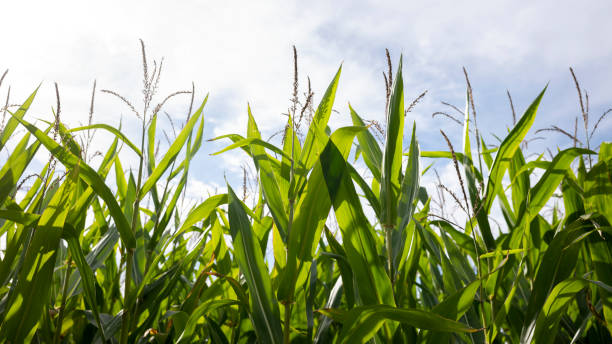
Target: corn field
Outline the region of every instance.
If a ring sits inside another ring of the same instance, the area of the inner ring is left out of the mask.
[[[0,236],[2,244],[0,271],[0,341],[10,343],[529,343],[612,343],[612,143],[606,141],[593,148],[588,140],[598,125],[590,126],[584,106],[586,139],[573,147],[528,159],[523,147],[546,89],[542,90],[497,145],[487,143],[477,128],[471,86],[467,88],[461,147],[453,147],[443,131],[439,151],[421,151],[415,134],[418,123],[405,123],[404,83],[401,57],[395,73],[386,73],[387,90],[386,123],[380,132],[351,106],[352,125],[331,131],[328,126],[341,73],[340,67],[307,122],[303,118],[313,96],[289,109],[281,145],[263,139],[251,108],[246,109],[247,131],[213,138],[228,145],[216,155],[235,149],[252,161],[257,177],[257,190],[249,203],[241,196],[243,185],[232,185],[181,213],[178,207],[191,174],[190,163],[204,144],[206,100],[193,108],[187,121],[165,151],[159,152],[158,117],[164,104],[152,106],[157,74],[145,67],[145,103],[138,111],[115,91],[104,92],[119,97],[140,117],[140,137],[128,137],[121,128],[98,122],[71,129],[60,120],[60,103],[53,109],[55,121],[34,123],[27,111],[36,99],[37,89],[17,108],[4,108],[7,118],[0,135],[0,148],[7,155],[0,168]],[[433,173],[422,162],[436,160],[452,164],[460,192],[452,194],[454,205],[462,212],[459,223],[433,213],[434,195],[420,183],[423,173]],[[86,134],[98,130],[114,136],[114,141],[94,164],[88,159]],[[138,157],[136,170],[127,170],[119,157],[123,149]],[[49,161],[41,170],[33,171],[32,162],[37,152],[49,153]],[[497,225],[491,213],[502,213]],[[544,217],[544,210],[552,207],[552,215]]]

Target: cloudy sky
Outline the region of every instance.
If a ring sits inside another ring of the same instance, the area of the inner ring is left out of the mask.
[[[516,1],[470,1],[459,7],[456,1],[383,2],[379,1],[312,1],[295,4],[287,1],[249,2],[234,1],[222,6],[217,2],[193,1],[23,1],[2,3],[0,72],[10,69],[0,91],[1,100],[11,85],[11,103],[22,102],[41,81],[41,90],[29,117],[49,119],[55,105],[53,83],[58,81],[62,102],[62,119],[71,127],[86,122],[93,80],[97,80],[97,89],[110,89],[121,93],[138,106],[141,102],[142,74],[139,38],[144,39],[149,59],[165,58],[158,100],[173,91],[191,88],[192,80],[196,86],[196,102],[211,93],[205,112],[207,138],[229,133],[245,134],[246,106],[250,103],[261,130],[266,137],[282,128],[290,102],[293,73],[292,44],[298,48],[300,85],[304,87],[309,75],[317,103],[341,63],[343,68],[331,123],[333,127],[349,124],[348,101],[365,118],[384,121],[384,84],[382,74],[386,69],[384,49],[389,47],[395,66],[401,53],[404,59],[404,77],[407,103],[427,89],[429,93],[407,118],[407,123],[415,121],[422,150],[446,149],[438,129],[443,128],[458,146],[461,140],[460,128],[448,120],[430,117],[436,111],[453,111],[440,101],[464,107],[465,83],[462,66],[469,70],[481,130],[489,143],[496,144],[493,134],[502,136],[513,121],[505,90],[511,91],[517,112],[521,114],[544,86],[551,82],[529,138],[534,136],[535,130],[553,125],[572,131],[575,118],[580,112],[576,91],[568,69],[572,65],[583,87],[588,91],[592,122],[612,105],[612,28],[609,23],[612,4],[608,1],[539,1],[520,4]],[[205,143],[196,161],[189,195],[196,198],[207,190],[223,183],[224,172],[232,184],[241,185],[241,152],[212,156],[208,154],[223,148],[224,142]],[[138,137],[137,120],[124,105],[109,95],[97,93],[94,121],[115,124],[123,117],[124,130],[136,141]],[[186,116],[189,98],[183,95],[168,103],[165,109],[179,124]],[[559,134],[548,134],[545,140],[533,143],[543,147],[568,147],[571,141]],[[611,121],[607,120],[594,137],[595,144],[610,138]],[[105,148],[111,138],[99,134],[95,142],[99,149]]]

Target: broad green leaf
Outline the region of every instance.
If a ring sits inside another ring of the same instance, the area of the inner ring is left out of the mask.
[[[397,213],[399,217],[399,225],[396,231],[393,232],[393,253],[394,265],[395,270],[400,264],[400,259],[404,256],[403,252],[406,240],[411,241],[414,239],[406,236],[409,234],[415,235],[413,230],[410,234],[406,232],[406,227],[413,217],[416,199],[419,188],[420,174],[419,147],[415,134],[416,128],[416,124],[414,122],[409,150],[409,157],[401,187],[401,191],[399,201],[397,208]]]
[[[31,225],[38,221],[41,216],[37,214],[33,214],[14,209],[7,210],[3,209],[0,212],[0,219],[5,219],[22,225],[27,226]]]
[[[373,209],[376,215],[376,218],[380,218],[380,205],[378,197],[374,193],[368,184],[359,173],[351,164],[347,164],[347,167],[349,170],[350,175],[353,180],[359,187],[363,192],[365,197],[368,201],[370,205]]]
[[[396,226],[397,210],[397,206],[400,195],[400,190],[403,146],[404,118],[404,103],[402,69],[402,59],[400,56],[400,61],[398,67],[386,115],[386,122],[387,126],[385,147],[382,162],[381,181],[380,185],[381,223],[385,229],[392,229]]]
[[[526,200],[527,204],[521,207],[522,212],[519,216],[519,222],[524,220],[523,224],[528,223],[535,217],[546,204],[563,179],[573,160],[578,156],[584,154],[591,154],[594,152],[580,148],[569,148],[558,153],[553,160],[548,168],[530,192],[530,199]]]
[[[458,290],[454,293],[446,298],[432,309],[433,312],[447,318],[458,320],[472,305],[479,286],[480,282],[477,280]]]
[[[472,307],[475,302],[475,298],[480,284],[480,280],[475,280],[466,286],[456,291],[441,302],[432,309],[432,312],[446,318],[453,320],[459,320]],[[435,330],[428,334],[430,335],[427,339],[427,343],[440,343],[444,341],[448,341],[448,334],[446,334]]]
[[[330,316],[343,323],[342,331],[338,340],[341,343],[365,343],[372,338],[385,321],[389,320],[406,324],[417,328],[431,330],[446,332],[461,332],[466,333],[479,331],[464,324],[438,315],[434,313],[416,309],[402,309],[393,307],[386,305],[372,305],[356,307],[349,311],[338,314],[336,310],[321,310],[323,314]]]
[[[334,144],[330,141],[321,155],[321,164],[326,184],[335,212],[337,221],[341,231],[343,240],[342,244],[344,248],[356,279],[359,281],[360,295],[364,305],[379,304],[395,305],[390,280],[378,255],[373,231],[363,211],[346,167],[346,162]]]
[[[237,197],[231,187],[228,184],[228,206],[230,229],[234,251],[234,256],[243,273],[250,291],[250,305],[253,324],[259,340],[264,343],[280,343],[282,338],[279,307],[271,288],[271,283],[259,244],[253,232],[248,218],[241,201]]]
[[[574,301],[577,293],[583,289],[588,285],[587,281],[581,278],[571,278],[557,284],[552,290],[548,296],[537,319],[534,332],[532,337],[525,337],[521,339],[521,343],[554,343],[558,332],[559,321],[560,321],[570,303]]]
[[[250,144],[249,147],[255,165],[259,172],[259,177],[264,198],[284,242],[287,241],[289,219],[285,209],[287,205],[283,204],[283,198],[280,193],[278,181],[281,177],[277,169],[274,169],[269,156],[261,145]],[[248,110],[248,139],[260,139],[260,134],[249,105]]]
[[[193,339],[192,338],[196,329],[197,321],[202,317],[208,312],[212,311],[218,308],[230,306],[239,303],[234,300],[211,300],[203,303],[199,306],[190,314],[184,329],[178,338],[176,343],[192,343]]]
[[[612,235],[609,231],[605,232],[599,233],[588,238],[588,250],[590,254],[591,266],[594,267],[596,279],[601,283],[612,285]],[[608,330],[612,335],[612,292],[606,288],[601,288],[601,299],[604,317],[607,321],[607,326]]]
[[[124,199],[125,199],[127,191],[127,182],[125,178],[125,175],[124,170],[120,161],[119,157],[116,157],[115,162],[114,160],[115,172],[115,177],[117,189],[118,199],[120,201]]]
[[[574,267],[577,263],[577,259],[579,247],[578,243],[593,231],[585,231],[592,226],[585,220],[580,218],[561,231],[557,232],[541,259],[533,284],[533,288],[528,302],[520,338],[522,343],[530,343],[533,337],[536,326],[537,319],[552,289],[562,281],[569,277]]]
[[[8,121],[4,127],[0,135],[0,151],[2,150],[19,124],[19,119],[22,119],[25,115],[32,103],[40,86],[38,86],[30,96],[26,100],[14,114],[8,111],[12,117]]]
[[[506,137],[503,141],[497,153],[490,172],[486,187],[484,202],[484,208],[487,214],[490,212],[495,196],[500,188],[502,188],[501,183],[509,164],[520,144],[522,142],[534,121],[538,107],[547,87],[546,86],[532,103],[515,126]]]
[[[219,194],[208,198],[191,211],[187,216],[179,230],[181,232],[201,221],[207,219],[214,211],[219,206],[228,202],[227,194]]]
[[[100,239],[87,255],[85,258],[86,259],[86,263],[92,271],[96,271],[98,268],[102,267],[107,258],[111,255],[116,244],[119,239],[119,234],[116,229],[113,227],[108,229],[104,236]],[[77,272],[73,272],[70,280],[69,293],[68,295],[73,296],[77,294],[81,281],[81,275]]]
[[[346,253],[341,244],[336,239],[327,226],[325,226],[325,236],[329,245],[330,253],[326,252],[322,252],[321,255],[329,256],[335,259],[338,265],[339,272],[342,279],[344,297],[348,308],[353,308],[356,296],[355,289],[355,278],[347,258],[346,257]]]
[[[597,212],[606,217],[608,223],[612,223],[612,160],[600,160],[587,172],[584,184],[584,204],[586,212]]]
[[[498,308],[497,313],[493,322],[491,330],[489,331],[491,338],[492,343],[499,334],[499,330],[502,326],[505,321],[510,310],[512,306],[512,302],[515,294],[518,288],[520,282],[518,273],[515,279],[512,284],[511,288],[509,292],[505,297],[504,303]],[[521,271],[523,264],[523,260],[519,265],[518,271]]]
[[[416,122],[413,126],[411,141],[409,149],[409,156],[405,174],[402,183],[400,197],[397,212],[400,218],[400,224],[398,228],[401,230],[406,226],[413,216],[414,210],[414,203],[419,189],[420,171],[419,153],[420,149],[415,135],[416,127]]]
[[[324,149],[328,139],[325,130],[329,121],[342,68],[342,66],[340,66],[332,81],[329,85],[318,106],[312,120],[300,154],[300,166],[304,166],[304,171],[296,176],[296,182],[290,192],[290,197],[293,197],[299,193],[306,179],[306,174],[313,166]]]
[[[155,144],[157,124],[157,115],[159,114],[154,114],[151,119],[150,123],[147,129],[147,169],[149,174],[152,173],[156,165],[155,158],[156,160],[155,153]]]
[[[0,170],[0,206],[4,203],[7,197],[14,191],[18,184],[19,180],[34,157],[40,146],[39,141],[35,142],[26,148],[26,146],[30,137],[30,133],[27,133],[23,138],[16,146]],[[45,133],[49,131],[49,127]]]
[[[358,285],[358,293],[362,305],[376,305],[383,304],[395,306],[395,302],[391,282],[377,251],[377,246],[374,233],[363,211],[344,159],[337,147],[330,140],[320,157],[321,165],[338,224],[342,234],[342,244]],[[389,341],[396,325],[389,324],[385,326],[384,337]]]
[[[509,166],[509,175],[511,180],[512,194],[512,203],[515,213],[518,213],[521,205],[527,197],[530,190],[530,186],[529,173],[520,173],[523,168],[526,167],[526,164],[522,151],[517,149]]]
[[[22,267],[17,277],[15,291],[8,302],[3,322],[0,326],[0,337],[14,343],[29,342],[38,326],[38,321],[45,310],[44,307],[47,303],[52,284],[48,283],[52,278],[60,238],[69,207],[64,206],[71,201],[73,188],[72,178],[76,179],[77,171],[73,171],[69,179],[63,183],[59,190],[55,194],[41,216],[36,229],[33,234],[30,244],[30,249],[26,252]]]
[[[314,167],[307,181],[303,192],[295,208],[296,210],[287,248],[287,265],[278,293],[279,299],[286,300],[291,298],[299,272],[297,257],[302,263],[311,261],[321,238],[321,233],[327,219],[331,206],[330,195],[320,190],[325,190],[327,183],[336,183],[327,180],[321,162],[317,162]],[[355,135],[364,130],[363,127],[342,127],[335,131],[327,145],[333,144],[340,149],[340,153],[345,162],[350,151]]]

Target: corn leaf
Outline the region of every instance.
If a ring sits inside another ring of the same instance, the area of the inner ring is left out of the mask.
[[[259,341],[266,343],[280,343],[282,336],[279,308],[272,291],[271,284],[261,250],[252,230],[250,223],[241,201],[237,197],[231,187],[228,184],[228,206],[230,229],[235,257],[246,279],[250,294],[250,307],[255,330]]]
[[[17,119],[21,124],[38,139],[38,141],[42,144],[63,164],[68,168],[74,169],[78,167],[80,171],[79,176],[92,187],[95,191],[106,203],[121,235],[122,242],[129,248],[135,247],[135,237],[128,222],[116,201],[110,189],[105,184],[102,178],[90,167],[78,157],[67,151],[33,125],[21,119]]]
[[[515,126],[506,137],[501,144],[497,153],[490,172],[486,187],[484,202],[484,208],[487,214],[489,213],[496,194],[501,187],[501,182],[510,162],[519,146],[525,137],[535,119],[536,113],[541,100],[547,87],[546,86],[528,108]]]
[[[400,56],[400,61],[398,67],[386,115],[387,123],[386,140],[382,163],[380,190],[381,216],[381,222],[386,229],[395,227],[397,215],[397,206],[400,193],[401,173],[402,162],[404,121],[404,103],[402,69],[402,59]]]
[[[142,200],[147,193],[153,188],[164,173],[170,166],[184,146],[186,141],[191,135],[193,129],[199,119],[204,120],[203,117],[202,111],[207,101],[208,95],[197,110],[183,128],[161,160],[155,167],[144,184],[143,184],[139,194],[139,199]]]

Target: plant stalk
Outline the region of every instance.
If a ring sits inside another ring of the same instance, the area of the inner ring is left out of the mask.
[[[120,344],[127,344],[129,334],[131,325],[130,316],[130,310],[132,302],[130,291],[132,277],[131,272],[133,267],[134,249],[132,248],[126,248],[127,253],[126,264],[126,270],[124,290],[124,305],[122,321],[121,337]],[[136,197],[133,210],[131,225],[132,231],[136,233],[136,226],[138,222],[140,198],[143,169],[144,149],[146,130],[146,108],[143,117],[142,124],[141,147],[141,152],[143,152],[139,160],[139,165]]]
[[[392,226],[390,227],[385,228],[385,235],[386,247],[388,259],[387,261],[389,277],[391,281],[392,285],[394,285],[395,278],[393,262],[392,241],[392,233],[394,228]]]
[[[72,260],[70,255],[68,252],[68,257],[66,270],[63,283],[62,294],[62,300],[57,321],[55,334],[54,337],[54,343],[59,344],[60,342],[61,332],[65,311],[67,296],[69,277],[70,277]]]
[[[283,343],[288,344],[290,343],[290,333],[291,307],[293,300],[293,290],[291,290],[289,299],[285,305],[284,323],[283,336]],[[294,182],[294,163],[295,155],[294,157],[295,134],[295,121],[294,117],[291,117],[292,128],[291,137],[291,158],[290,173],[289,190],[292,190],[292,186]],[[292,224],[294,215],[294,211],[295,195],[289,194],[289,216],[287,230],[287,243],[289,243]]]

